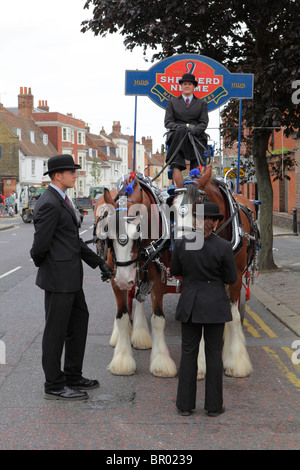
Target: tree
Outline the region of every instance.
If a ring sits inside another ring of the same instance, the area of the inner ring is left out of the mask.
[[[91,171],[90,173],[93,179],[92,182],[93,186],[95,186],[99,185],[102,177],[101,170],[100,162],[99,162],[98,158],[94,156],[93,159]]]
[[[273,242],[273,197],[268,162],[266,156],[272,129],[285,126],[285,135],[290,135],[295,129],[299,129],[299,105],[292,102],[293,84],[300,76],[300,43],[299,6],[297,0],[191,0],[170,0],[166,2],[159,0],[93,0],[86,0],[85,9],[94,6],[92,19],[82,22],[82,32],[90,30],[97,36],[104,36],[108,33],[118,33],[124,36],[124,44],[127,49],[133,50],[135,46],[142,46],[145,54],[148,48],[153,50],[152,61],[182,53],[196,53],[210,57],[223,64],[233,73],[254,73],[254,99],[243,101],[243,121],[247,127],[251,129],[251,142],[259,195],[262,204],[260,210],[260,221],[262,248],[259,253],[259,269],[275,269],[272,250]],[[238,102],[228,102],[224,115],[229,122],[236,122],[238,115]],[[234,134],[227,130],[227,135],[231,133],[232,139]]]

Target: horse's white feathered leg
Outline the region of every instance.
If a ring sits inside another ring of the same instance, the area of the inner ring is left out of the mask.
[[[117,375],[133,375],[136,369],[136,364],[132,354],[132,350],[130,341],[129,326],[129,316],[126,312],[121,318],[116,320],[118,331],[118,341],[114,350],[114,355],[112,360],[108,367],[111,373]]]
[[[231,305],[231,308],[233,320],[225,324],[225,338],[223,350],[223,363],[225,371],[225,375],[233,377],[244,377],[249,376],[253,369],[251,363],[246,347],[245,337],[242,328],[237,302]]]
[[[114,321],[113,330],[110,339],[110,345],[114,348],[117,344],[119,336],[119,332],[116,319]],[[128,328],[129,334],[130,336],[132,332],[132,326],[130,321],[128,324]]]
[[[165,321],[164,317],[152,314],[151,318],[152,332],[152,348],[150,362],[150,372],[154,375],[160,377],[173,377],[177,374],[177,370],[176,366],[174,362],[171,358],[165,341],[164,331],[165,325]]]
[[[134,348],[139,349],[150,349],[152,346],[152,342],[150,333],[146,317],[144,311],[144,302],[140,302],[136,301],[133,323],[133,328],[131,338],[131,342]]]
[[[116,319],[114,321],[113,330],[110,339],[110,345],[114,347],[117,345],[119,335],[118,330]]]
[[[197,364],[197,379],[200,380],[205,378],[206,372],[205,349],[204,351],[204,342],[203,333],[200,341],[198,357]]]

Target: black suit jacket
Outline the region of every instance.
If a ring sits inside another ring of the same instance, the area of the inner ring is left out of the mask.
[[[99,266],[100,257],[88,247],[79,236],[76,217],[74,212],[54,188],[50,187],[39,198],[34,210],[34,221],[35,231],[33,243],[30,253],[35,265],[39,268],[37,273],[36,284],[42,289],[52,292],[76,292],[82,288],[83,272],[82,259],[93,268]]]
[[[206,129],[209,121],[208,117],[207,106],[206,102],[204,100],[197,98],[194,94],[189,108],[187,108],[184,99],[181,94],[181,96],[177,98],[172,98],[168,101],[166,109],[165,118],[165,127],[168,129],[174,129],[178,125],[191,124],[195,125],[196,132],[196,136],[201,136]]]
[[[230,301],[226,293],[225,284],[232,284],[236,282],[237,278],[237,273],[231,243],[213,234],[208,239],[204,239],[203,247],[199,250],[192,250],[186,249],[186,237],[176,240],[171,260],[170,271],[171,275],[176,276],[182,276],[182,290],[176,311],[176,319],[184,323],[188,321],[191,315],[193,323],[222,323],[232,320]]]

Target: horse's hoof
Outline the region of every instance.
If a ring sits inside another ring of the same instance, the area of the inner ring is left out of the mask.
[[[109,369],[111,373],[111,374],[119,376],[130,376],[135,374],[135,371],[122,372],[118,371],[111,370]]]
[[[152,375],[156,376],[154,377],[165,378],[174,378],[177,374],[177,372],[172,374],[167,374],[161,371],[151,371]]]
[[[174,362],[171,358],[159,357],[159,356],[154,360],[153,360],[150,367],[150,371],[154,376],[158,377],[171,378],[176,376],[177,374],[177,370],[176,366]]]
[[[136,364],[133,358],[130,357],[125,360],[124,361],[124,357],[121,361],[118,357],[113,359],[107,368],[113,375],[122,375],[126,376],[134,374],[136,369]]]
[[[233,371],[235,370],[229,369],[224,369],[226,370],[224,372],[225,376],[233,378],[245,378],[250,376],[250,373],[241,374],[236,372]]]

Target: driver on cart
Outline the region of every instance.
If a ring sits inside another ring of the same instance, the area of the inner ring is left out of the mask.
[[[206,102],[202,99],[196,97],[193,93],[195,88],[198,84],[193,74],[187,73],[178,81],[182,88],[182,95],[179,97],[174,97],[169,100],[167,104],[164,123],[166,128],[170,130],[168,134],[167,141],[168,152],[166,158],[166,163],[170,162],[170,169],[173,169],[173,180],[178,189],[183,187],[183,180],[181,172],[186,168],[185,160],[190,161],[190,171],[199,165],[196,152],[198,152],[203,162],[204,149],[207,143],[207,138],[205,131],[209,122]]]

